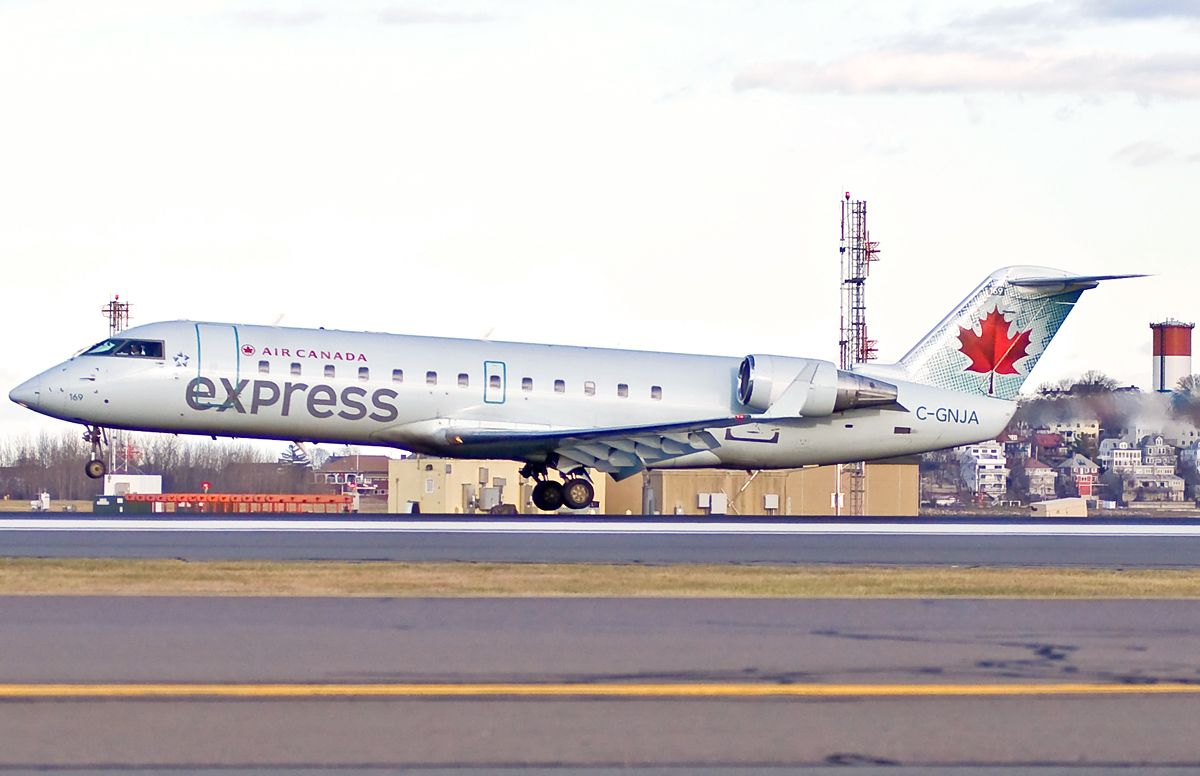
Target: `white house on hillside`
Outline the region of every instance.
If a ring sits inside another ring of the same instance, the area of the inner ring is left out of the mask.
[[[998,500],[1003,497],[1007,489],[1009,471],[1002,444],[994,440],[956,448],[960,463],[960,477],[968,490],[985,495],[993,500]]]
[[[1100,442],[1097,462],[1105,471],[1118,472],[1132,472],[1142,464],[1142,450],[1133,444],[1122,439],[1114,439],[1110,438]]]

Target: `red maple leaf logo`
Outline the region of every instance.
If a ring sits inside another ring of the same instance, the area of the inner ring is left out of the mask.
[[[1028,355],[1027,349],[1032,329],[1017,332],[1012,338],[1007,335],[1011,324],[998,309],[994,309],[979,321],[980,335],[972,329],[959,326],[960,351],[971,360],[965,371],[990,375],[988,394],[994,393],[994,374],[1011,375],[1019,374],[1015,362]]]

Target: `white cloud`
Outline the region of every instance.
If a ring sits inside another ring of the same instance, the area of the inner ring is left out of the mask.
[[[1018,29],[1030,30],[1051,27],[1070,27],[1082,24],[1111,24],[1163,20],[1200,20],[1200,4],[1192,0],[1082,0],[1078,2],[1038,2],[992,8],[973,15],[958,18],[949,24],[953,28],[983,33],[1003,33]]]
[[[408,25],[436,25],[481,24],[496,21],[498,17],[488,14],[446,11],[434,11],[404,6],[385,8],[379,14],[379,20],[385,24]]]
[[[1084,0],[1079,7],[1082,15],[1103,19],[1135,20],[1158,19],[1187,19],[1200,20],[1200,4],[1194,0]]]
[[[249,25],[265,27],[294,27],[310,25],[323,20],[326,15],[322,12],[310,10],[296,11],[282,11],[270,9],[262,9],[238,13],[237,17],[243,22]]]
[[[1112,156],[1113,161],[1124,163],[1137,167],[1142,167],[1181,161],[1187,163],[1193,163],[1200,162],[1200,153],[1192,154],[1182,154],[1171,148],[1155,141],[1146,140],[1130,144],[1116,151]]]
[[[766,62],[746,69],[734,77],[733,86],[738,91],[761,89],[792,93],[878,94],[883,93],[998,93],[1096,95],[1128,93],[1142,97],[1200,98],[1200,54],[1165,54],[1134,56],[1101,52],[1069,53],[1047,50],[1042,51],[950,50],[918,51],[896,49],[857,53],[826,63],[799,61]]]

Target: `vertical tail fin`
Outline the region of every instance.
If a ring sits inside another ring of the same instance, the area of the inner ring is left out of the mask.
[[[1014,266],[994,271],[902,358],[898,364],[912,381],[967,393],[989,395],[1004,399],[1013,399],[1084,291],[1096,287],[1099,281],[1138,275],[1100,276],[1079,276],[1060,270],[1040,267]]]

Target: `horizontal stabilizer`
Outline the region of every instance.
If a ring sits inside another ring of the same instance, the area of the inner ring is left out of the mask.
[[[1010,285],[1021,287],[1034,287],[1083,286],[1092,287],[1102,281],[1148,277],[1144,274],[1122,274],[1118,275],[1088,275],[1053,277],[1036,277],[1012,279],[1008,281]]]

